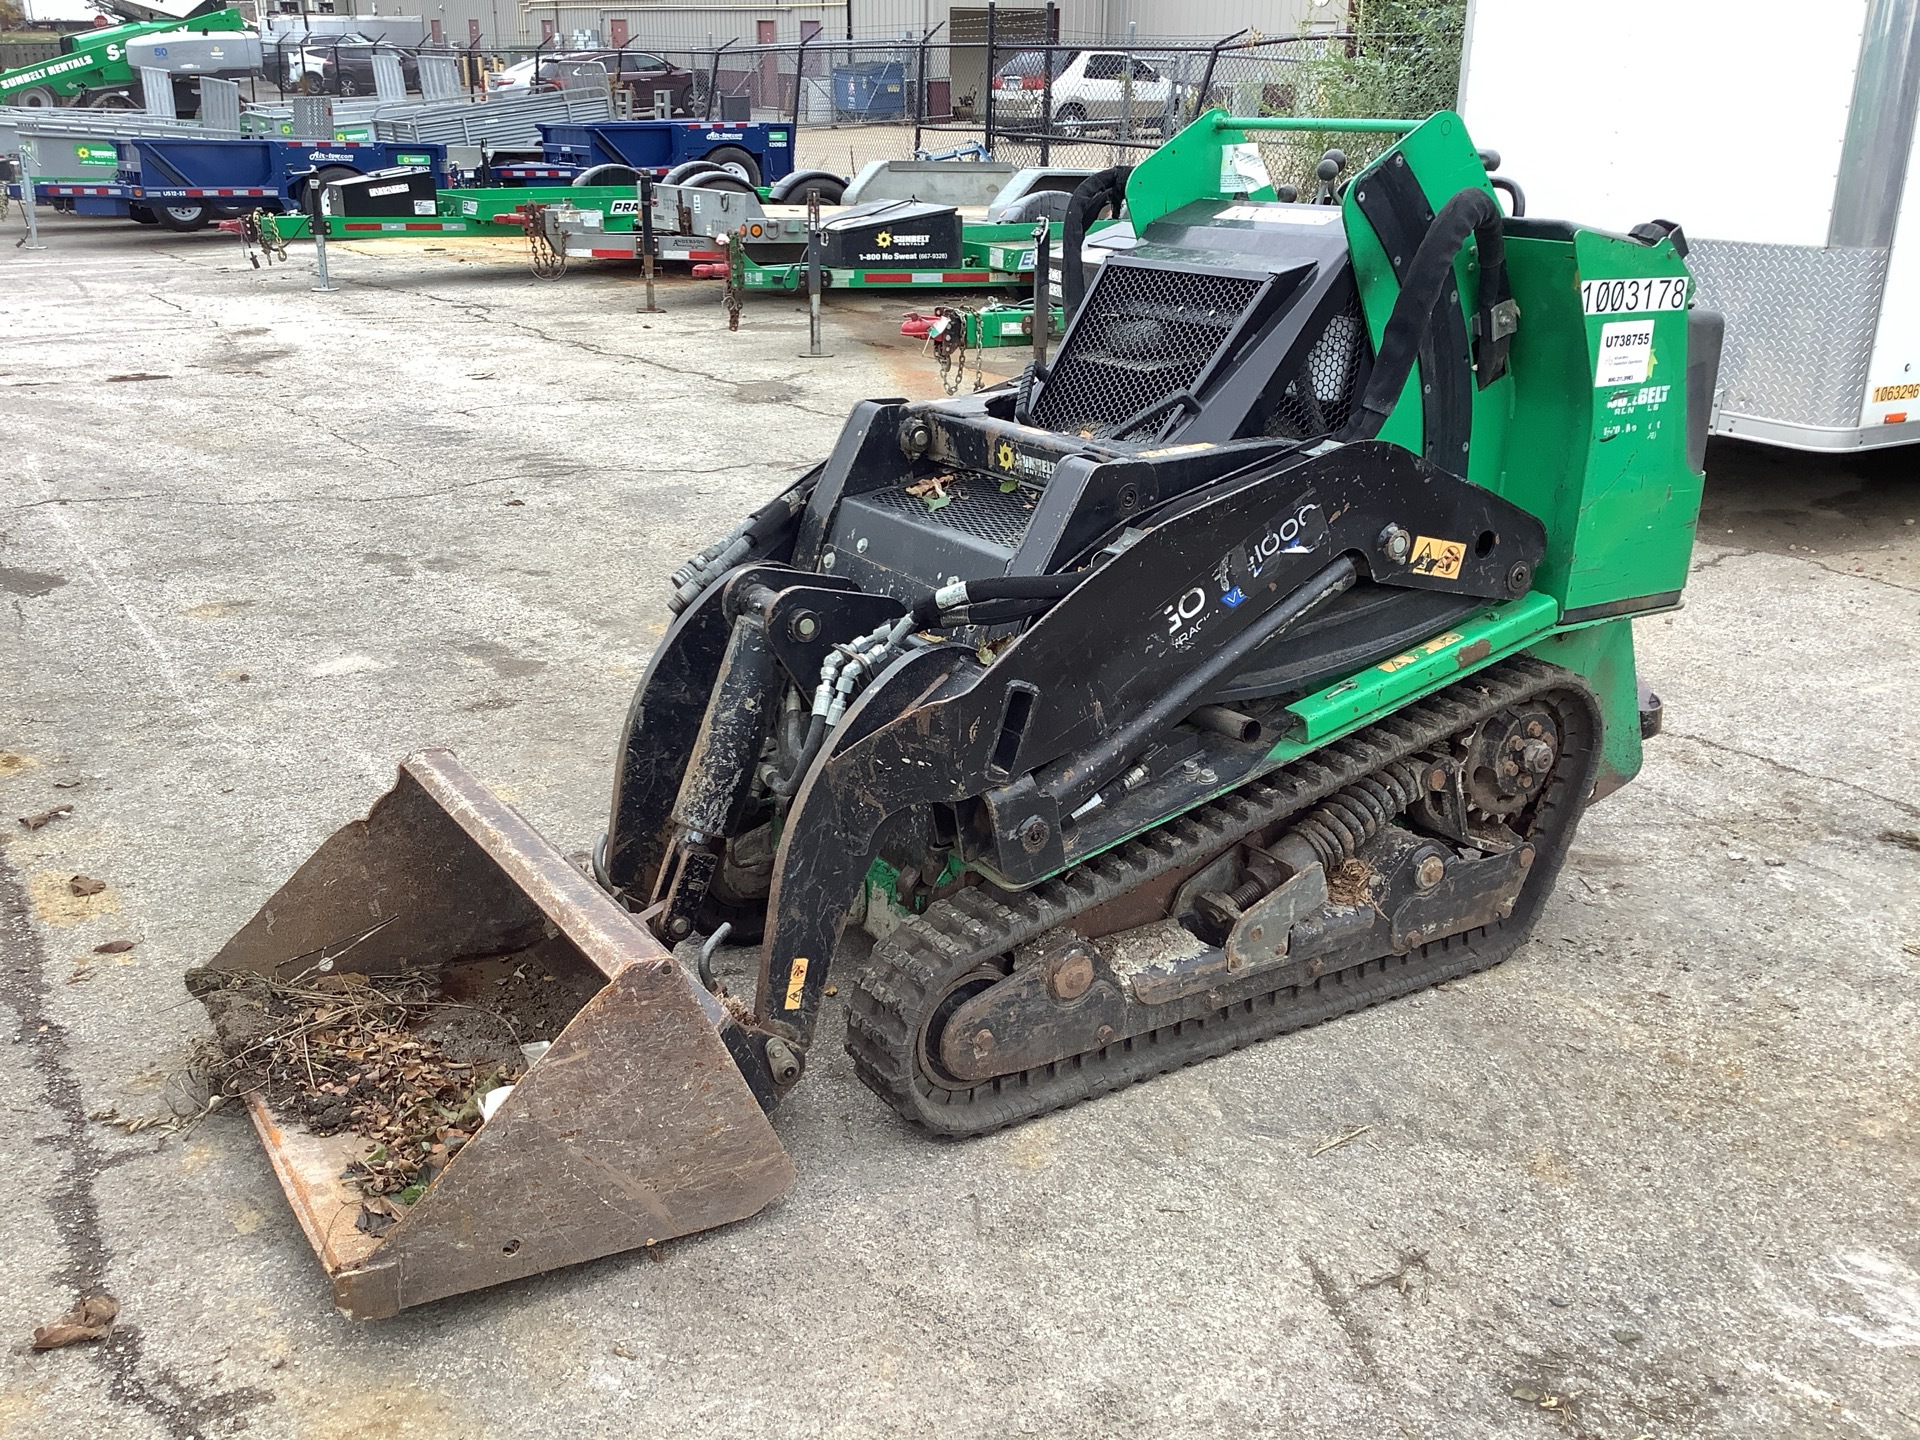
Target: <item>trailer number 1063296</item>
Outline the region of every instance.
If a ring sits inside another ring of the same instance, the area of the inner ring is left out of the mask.
[[[1685,276],[1582,281],[1580,286],[1584,312],[1589,315],[1681,310],[1685,308],[1688,281]]]

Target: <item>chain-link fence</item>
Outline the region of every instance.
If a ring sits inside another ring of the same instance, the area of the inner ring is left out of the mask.
[[[1352,32],[1277,38],[1248,31],[1207,43],[1145,39],[1061,41],[1055,9],[1000,12],[993,5],[960,36],[939,24],[923,35],[848,41],[813,33],[792,44],[651,47],[617,27],[618,45],[500,46],[473,29],[462,46],[437,37],[420,46],[282,32],[265,49],[262,76],[269,91],[371,96],[381,71],[390,90],[395,60],[407,94],[484,96],[596,85],[612,88],[616,115],[738,122],[782,122],[795,127],[797,164],[851,174],[871,159],[987,157],[1024,165],[1095,168],[1138,160],[1209,108],[1244,115],[1417,118],[1455,103],[1461,39],[1458,6],[1410,7],[1395,0],[1359,5]],[[1348,174],[1380,151],[1389,139],[1328,130],[1262,134],[1260,144],[1275,182],[1311,194],[1319,161],[1330,147],[1345,153]]]

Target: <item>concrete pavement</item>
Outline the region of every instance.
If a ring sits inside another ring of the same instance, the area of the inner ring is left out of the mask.
[[[933,363],[893,333],[900,304],[835,297],[827,361],[803,362],[804,312],[758,296],[730,335],[714,288],[671,283],[649,317],[630,279],[587,270],[555,284],[454,252],[333,250],[337,295],[310,294],[306,262],[254,272],[233,240],[50,219],[45,252],[0,249],[0,998],[0,1146],[14,1183],[0,1214],[0,1335],[16,1342],[96,1285],[121,1299],[123,1324],[106,1346],[0,1357],[0,1436],[866,1435],[1639,1437],[1920,1436],[1916,849],[1882,836],[1920,829],[1920,484],[1910,460],[1814,460],[1717,447],[1687,609],[1640,625],[1643,667],[1668,704],[1642,779],[1593,810],[1536,939],[1499,970],[972,1143],[937,1144],[903,1126],[854,1080],[831,1014],[806,1083],[775,1121],[801,1175],[788,1200],[745,1224],[365,1325],[343,1320],[244,1120],[218,1114],[183,1137],[130,1136],[88,1115],[150,1113],[205,1022],[179,985],[327,834],[368,806],[408,750],[443,743],[567,850],[600,831],[617,723],[666,616],[666,572],[829,448],[854,398],[938,392]],[[13,820],[65,803],[73,813],[30,832]],[[68,893],[78,873],[108,882],[98,897]]]

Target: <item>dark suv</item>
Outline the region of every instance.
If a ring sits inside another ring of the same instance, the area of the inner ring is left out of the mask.
[[[388,43],[349,39],[336,44],[325,44],[312,47],[320,56],[320,66],[315,89],[321,93],[343,96],[371,95],[376,94],[373,59],[376,53],[383,52],[398,56],[406,91],[417,93],[419,89],[419,68],[417,58],[410,52]]]
[[[541,63],[537,77],[542,86],[563,86],[570,73],[595,64],[601,67],[615,86],[627,89],[632,94],[635,113],[653,110],[656,92],[666,91],[671,97],[671,115],[697,114],[704,109],[705,79],[656,54],[632,50],[567,51]]]

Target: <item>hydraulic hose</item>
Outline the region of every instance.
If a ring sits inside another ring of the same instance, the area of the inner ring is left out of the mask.
[[[668,580],[674,591],[668,602],[671,613],[678,614],[696,599],[715,579],[775,541],[807,505],[821,469],[816,467],[775,499],[752,514],[742,524],[676,569]]]
[[[1327,600],[1355,585],[1359,572],[1352,558],[1343,555],[1307,580],[1272,609],[1187,672],[1168,683],[1168,688],[1130,721],[1114,729],[1088,748],[1056,761],[1036,776],[1041,791],[1053,796],[1063,812],[1076,812],[1118,774],[1152,739],[1191,713],[1205,694],[1238,669],[1248,655],[1294,625]]]
[[[870,633],[833,648],[823,662],[805,735],[790,771],[771,777],[769,790],[783,800],[795,794],[828,738],[865,682],[901,652],[913,631],[1010,622],[1043,612],[1073,590],[1085,577],[1078,574],[994,577],[951,584],[924,596],[907,615],[883,624]]]
[[[1061,278],[1063,316],[1069,323],[1085,295],[1085,271],[1081,256],[1089,223],[1109,208],[1117,218],[1125,199],[1126,185],[1133,166],[1119,165],[1093,174],[1082,181],[1070,198],[1063,221],[1063,248]]]
[[[1075,589],[1085,577],[1079,574],[1054,574],[1050,575],[991,577],[948,585],[924,596],[909,614],[916,628],[928,628],[941,625],[944,617],[986,601],[1057,601]]]
[[[1470,188],[1459,192],[1436,214],[1408,268],[1381,340],[1369,381],[1351,421],[1336,438],[1344,443],[1376,437],[1405,385],[1434,320],[1443,294],[1454,281],[1453,261],[1470,233],[1477,241],[1480,263],[1479,294],[1483,335],[1490,335],[1493,306],[1506,289],[1502,209],[1487,191]]]

